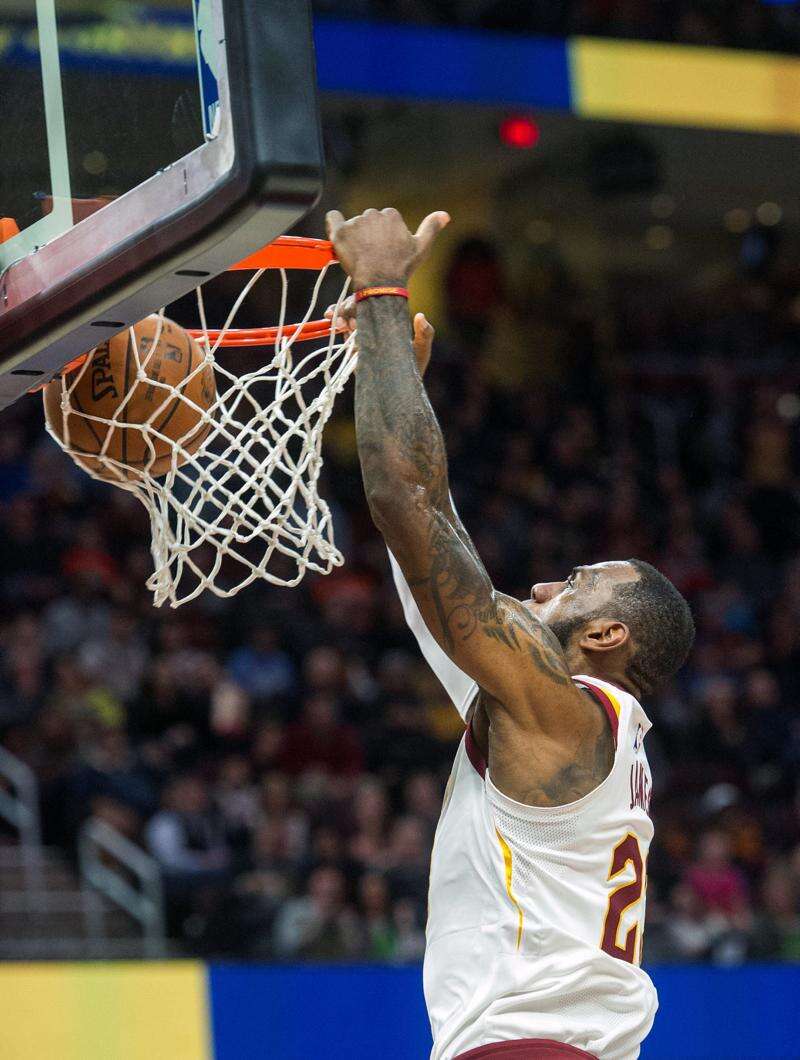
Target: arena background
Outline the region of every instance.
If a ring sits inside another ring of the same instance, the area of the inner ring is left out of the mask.
[[[454,218],[412,292],[438,329],[429,389],[446,434],[456,501],[496,584],[515,595],[582,562],[637,554],[661,567],[692,602],[699,636],[690,664],[649,708],[656,839],[650,858],[645,960],[661,992],[661,1011],[643,1057],[798,1057],[795,1010],[800,956],[800,609],[798,163],[800,10],[793,4],[585,1],[517,4],[476,0],[319,3],[316,31],[328,174],[325,198],[302,232],[321,234],[324,209],[395,205],[412,220],[441,207]],[[0,853],[0,1055],[11,1060],[152,1057],[423,1057],[430,1046],[420,981],[429,846],[460,725],[409,639],[362,496],[348,399],[325,431],[325,485],[347,566],[292,591],[253,587],[232,603],[205,597],[178,612],[155,611],[146,590],[148,526],[134,501],[81,475],[44,435],[39,401],[30,398],[4,412],[0,440],[0,741],[35,777],[44,838],[35,908],[18,897],[30,882],[9,827]],[[94,22],[77,21],[63,60],[66,78],[134,70],[153,100],[151,136],[162,135],[159,86],[195,75],[192,25],[168,3],[121,8],[98,3]],[[166,896],[166,936],[142,940],[140,924],[113,904],[87,899],[78,846],[88,820],[109,825],[156,860]],[[88,118],[82,147],[91,193],[115,195],[114,163],[136,147]],[[0,92],[31,65],[27,4],[0,0]],[[170,963],[77,963],[145,958],[170,958]],[[213,288],[222,305],[229,280]]]

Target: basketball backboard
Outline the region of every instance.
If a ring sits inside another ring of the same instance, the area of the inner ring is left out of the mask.
[[[67,362],[262,247],[297,222],[318,200],[323,177],[309,0],[154,0],[145,8],[112,0],[0,0],[0,409],[48,379]]]

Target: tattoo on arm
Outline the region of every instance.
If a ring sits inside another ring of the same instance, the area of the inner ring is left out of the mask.
[[[411,343],[411,331],[404,299],[383,297],[367,300],[359,306],[358,317],[359,342],[359,365],[356,377],[356,424],[359,455],[368,496],[372,487],[386,484],[381,480],[390,461],[409,487],[415,487],[436,502],[444,503],[447,499],[447,470],[443,438],[417,369]]]
[[[478,631],[514,653],[527,652],[538,670],[551,681],[571,686],[558,641],[549,630],[523,611],[520,605],[497,595],[470,538],[450,504],[446,451],[442,434],[415,364],[406,301],[397,298],[366,299],[358,309],[359,347],[355,408],[358,448],[365,488],[375,517],[392,547],[392,532],[402,536],[405,511],[413,511],[413,572],[408,579],[411,588],[428,590],[444,648],[452,656]],[[381,521],[378,500],[381,495],[397,506],[390,517]]]

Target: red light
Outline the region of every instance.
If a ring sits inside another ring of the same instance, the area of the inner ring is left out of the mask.
[[[534,119],[528,116],[516,115],[505,118],[500,124],[499,133],[501,141],[507,146],[517,149],[531,149],[538,143],[540,136],[540,128]]]

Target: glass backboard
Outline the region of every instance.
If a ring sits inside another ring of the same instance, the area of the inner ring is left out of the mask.
[[[307,0],[151,0],[142,6],[111,0],[0,0],[0,408],[47,379],[75,356],[265,245],[292,225],[314,204],[321,190],[322,169],[310,16]]]

